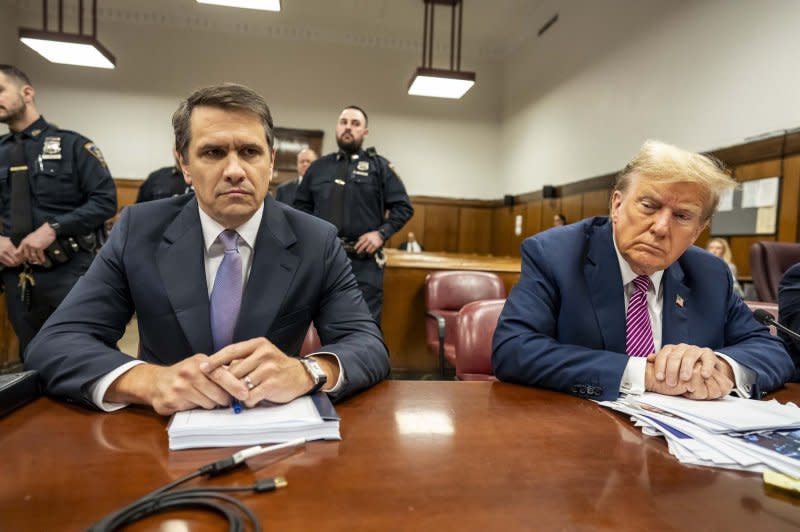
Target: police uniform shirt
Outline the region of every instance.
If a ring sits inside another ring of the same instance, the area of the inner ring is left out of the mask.
[[[343,226],[339,228],[339,235],[348,240],[356,240],[365,233],[378,230],[385,241],[402,227],[413,215],[413,208],[402,182],[386,159],[376,154],[361,150],[356,153],[347,155],[341,151],[323,156],[311,164],[307,170],[295,196],[294,207],[329,221],[331,194],[337,178],[339,162],[342,158],[349,158],[344,188],[344,215]],[[388,209],[388,217],[383,216]]]
[[[158,169],[150,174],[141,186],[138,192],[136,203],[171,197],[189,192],[191,189],[186,183],[181,172],[173,166]]]
[[[90,140],[75,132],[59,129],[41,117],[22,132],[23,148],[27,165],[31,195],[33,226],[34,230],[47,222],[60,224],[59,235],[68,236],[88,234],[104,224],[116,211],[116,187],[100,151]],[[2,223],[2,234],[8,236],[10,232],[10,212],[11,194],[10,167],[14,141],[11,133],[0,137],[0,219]]]

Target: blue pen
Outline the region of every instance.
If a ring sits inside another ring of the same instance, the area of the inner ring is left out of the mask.
[[[232,406],[234,414],[240,414],[242,410],[242,405],[240,401],[236,399],[234,399],[232,403]]]

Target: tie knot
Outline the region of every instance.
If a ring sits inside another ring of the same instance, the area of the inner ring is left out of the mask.
[[[238,247],[239,235],[236,231],[232,230],[226,230],[219,234],[218,239],[223,245],[226,253],[231,252],[238,252]]]
[[[636,277],[633,281],[634,285],[636,291],[642,292],[646,292],[650,285],[650,277],[645,275],[641,275]]]

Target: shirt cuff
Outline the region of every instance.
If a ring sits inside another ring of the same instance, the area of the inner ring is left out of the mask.
[[[647,361],[647,357],[630,357],[627,363],[620,382],[620,393],[636,395],[642,395],[645,391],[645,373]]]
[[[312,353],[303,358],[315,356],[324,355],[329,355],[335,358],[337,364],[339,368],[339,375],[336,383],[332,389],[328,390],[322,390],[330,394],[338,392],[343,386],[344,378],[344,371],[341,362],[339,358],[335,353],[329,352],[318,352],[316,353]]]
[[[752,390],[755,383],[755,372],[743,366],[728,356],[719,352],[714,353],[727,362],[732,369],[734,376],[734,387],[731,392],[743,398],[752,398]]]
[[[140,364],[144,364],[144,361],[138,360],[133,360],[120,366],[99,379],[90,387],[91,399],[94,404],[103,411],[108,412],[119,410],[129,405],[129,403],[118,403],[106,402],[103,400],[108,389],[115,380],[135,366]]]

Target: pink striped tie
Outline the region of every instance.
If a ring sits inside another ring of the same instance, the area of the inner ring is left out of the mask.
[[[629,356],[645,357],[654,352],[654,346],[651,325],[646,300],[647,290],[650,285],[649,276],[641,275],[633,279],[634,289],[629,302],[626,319],[626,351]]]

